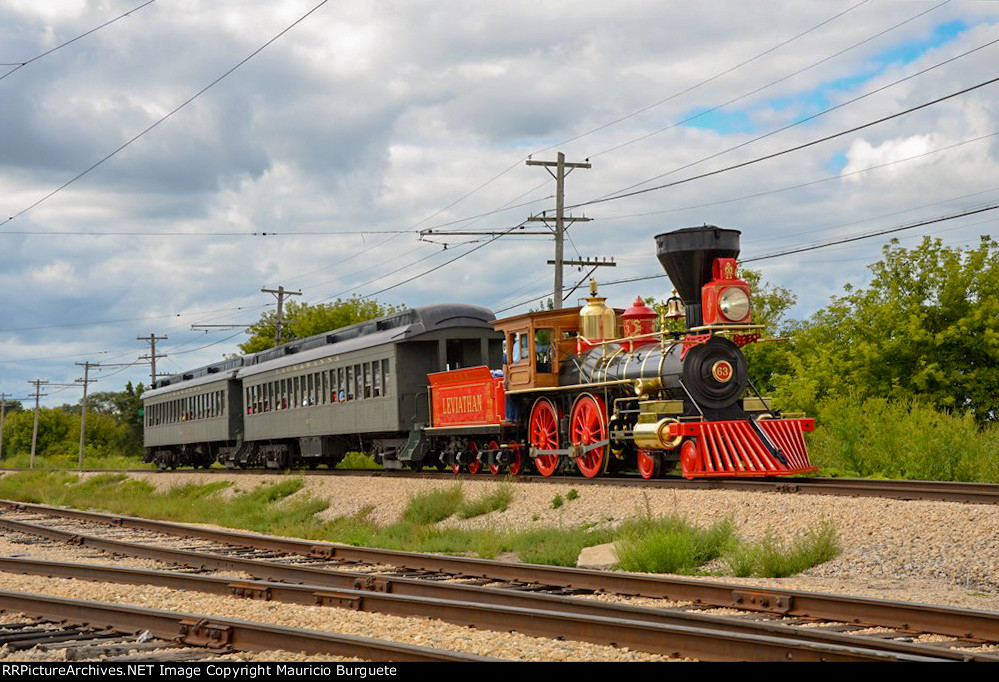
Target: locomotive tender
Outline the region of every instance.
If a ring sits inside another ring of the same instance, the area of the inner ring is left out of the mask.
[[[783,475],[812,472],[803,433],[814,430],[814,420],[779,416],[751,384],[741,346],[759,341],[759,327],[752,324],[750,287],[735,275],[740,232],[706,225],[657,235],[657,255],[680,296],[670,300],[683,305],[684,330],[656,331],[657,314],[638,299],[628,311],[609,309],[591,282],[591,296],[583,307],[530,313],[498,321],[484,307],[447,305],[414,309],[166,379],[144,394],[147,459],[163,466],[209,466],[215,459],[229,466],[336,465],[350,449],[370,452],[387,468],[449,467],[455,472],[521,473],[531,467],[547,477],[571,468],[588,477],[631,469],[650,479],[679,464],[683,477]]]

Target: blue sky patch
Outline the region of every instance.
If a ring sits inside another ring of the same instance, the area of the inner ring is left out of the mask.
[[[922,39],[913,40],[894,47],[873,57],[871,61],[883,69],[887,65],[899,63],[906,64],[911,62],[923,55],[927,51],[940,46],[952,40],[972,25],[960,20],[955,20],[935,27],[930,35]]]
[[[723,108],[697,107],[686,113],[682,119],[687,121],[686,125],[699,128],[711,129],[723,134],[755,132],[756,128],[746,110],[727,111]]]
[[[787,110],[789,124],[811,116],[832,106],[831,92],[857,92],[863,84],[885,72],[890,66],[912,62],[928,51],[947,43],[973,26],[965,21],[956,20],[935,26],[929,35],[897,45],[871,57],[862,71],[819,84],[811,90],[788,96],[771,99],[744,109],[730,110],[718,109],[712,110],[708,106],[694,108],[685,113],[681,120],[685,121],[684,125],[713,130],[722,134],[763,132],[753,121],[753,112],[768,109],[779,112]]]

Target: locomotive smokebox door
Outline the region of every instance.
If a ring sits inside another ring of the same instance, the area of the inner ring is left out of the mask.
[[[693,328],[703,326],[702,301],[702,287],[712,279],[712,267],[716,258],[737,258],[740,252],[740,231],[710,226],[681,229],[656,236],[658,259],[670,278],[685,306],[687,328]]]

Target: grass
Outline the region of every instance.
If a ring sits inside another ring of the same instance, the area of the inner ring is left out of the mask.
[[[770,529],[760,541],[752,543],[742,543],[734,547],[726,554],[725,559],[733,575],[741,577],[755,576],[776,578],[791,576],[832,559],[841,551],[835,528],[828,520],[819,527],[789,541],[780,538]]]
[[[635,572],[692,574],[705,564],[721,556],[722,552],[736,543],[734,525],[730,518],[724,519],[707,528],[697,526],[678,516],[658,517],[644,516],[621,523],[616,542],[619,564],[622,569]]]
[[[201,484],[184,484],[160,492],[147,482],[129,479],[125,474],[104,474],[84,478],[66,471],[27,471],[0,476],[0,498],[36,503],[103,510],[107,512],[192,523],[205,523],[284,536],[382,548],[494,558],[505,553],[514,553],[524,562],[574,567],[582,548],[616,541],[622,569],[644,572],[696,573],[722,556],[735,575],[786,576],[832,558],[838,551],[835,528],[830,524],[785,544],[772,533],[757,543],[742,543],[735,535],[733,522],[727,518],[703,529],[679,517],[654,517],[648,513],[612,529],[608,523],[588,524],[579,527],[485,528],[459,528],[439,522],[451,518],[468,519],[507,509],[514,498],[513,486],[507,483],[476,499],[468,500],[460,483],[410,497],[398,522],[381,525],[374,520],[374,506],[326,520],[319,516],[329,505],[303,492],[304,480],[293,476],[245,491],[223,481]]]
[[[464,501],[464,494],[461,486],[457,484],[445,489],[440,489],[418,495],[410,499],[403,513],[402,518],[404,522],[421,525],[437,523],[444,520],[457,513]]]
[[[505,511],[513,500],[514,494],[512,486],[508,483],[503,483],[493,491],[475,500],[466,501],[459,507],[457,514],[460,519],[467,519],[477,517],[496,511]]]
[[[101,469],[108,470],[117,470],[155,468],[152,464],[143,462],[140,457],[132,457],[121,455],[109,455],[95,454],[89,446],[84,450],[83,468],[91,470]],[[54,455],[50,454],[44,455],[36,454],[32,468],[42,470],[46,469],[67,470],[77,469],[79,464],[79,457],[77,452]],[[30,453],[20,453],[10,456],[5,454],[0,462],[1,467],[16,469],[28,469],[31,464]]]

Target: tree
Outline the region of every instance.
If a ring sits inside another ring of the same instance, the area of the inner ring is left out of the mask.
[[[797,407],[812,410],[820,399],[830,395],[851,395],[861,398],[921,399],[940,409],[972,413],[979,422],[994,420],[999,416],[999,266],[999,245],[989,237],[983,237],[977,248],[965,250],[943,246],[941,240],[926,237],[918,248],[905,249],[895,239],[883,248],[884,259],[870,267],[874,276],[868,288],[857,289],[847,286],[845,296],[835,298],[793,334],[792,368],[777,379],[781,393]]]
[[[22,402],[19,400],[4,400],[4,414],[10,414],[21,411],[24,409]]]
[[[786,317],[789,310],[797,301],[796,296],[788,289],[762,282],[762,277],[759,271],[748,269],[742,269],[738,276],[750,286],[752,305],[752,324],[762,325],[761,338],[770,340],[746,345],[743,350],[747,358],[750,377],[756,387],[763,393],[771,393],[774,387],[773,379],[776,374],[785,374],[791,370],[791,345],[785,340],[800,323]]]
[[[282,339],[289,340],[304,338],[364,321],[389,315],[404,310],[405,306],[395,306],[379,303],[372,299],[364,299],[356,295],[346,300],[338,299],[334,303],[311,305],[290,300],[284,311],[285,320],[282,329]],[[245,354],[255,353],[274,347],[276,311],[268,311],[252,326],[246,331],[251,337],[238,347]]]

